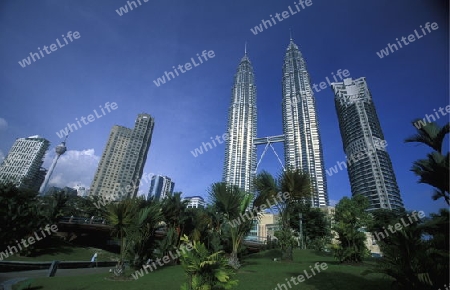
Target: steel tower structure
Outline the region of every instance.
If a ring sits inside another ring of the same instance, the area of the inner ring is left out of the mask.
[[[282,106],[285,160],[286,167],[302,170],[310,175],[312,190],[312,196],[311,201],[313,206],[318,207],[324,207],[328,205],[328,198],[321,140],[319,130],[319,125],[316,108],[315,100],[312,88],[309,74],[307,70],[306,63],[298,47],[291,38],[284,59],[282,85]]]
[[[321,141],[315,101],[306,64],[297,46],[291,38],[284,59],[282,85],[282,99],[283,135],[256,138],[256,88],[254,84],[254,76],[253,69],[246,53],[239,64],[232,92],[232,103],[229,110],[228,129],[229,138],[226,148],[223,180],[228,183],[237,185],[242,189],[251,191],[253,180],[260,162],[256,163],[256,146],[266,144],[261,160],[269,147],[273,150],[281,164],[282,168],[300,169],[310,175],[312,193],[311,202],[314,207],[328,207],[328,198]],[[285,158],[285,167],[281,162],[272,144],[278,142],[284,142]]]
[[[57,146],[55,147],[55,151],[56,155],[54,158],[52,163],[45,177],[45,179],[39,190],[39,195],[44,195],[47,186],[51,176],[61,155],[63,155],[67,150],[66,145],[65,147],[67,136],[67,134],[63,142]]]
[[[223,175],[223,181],[229,184],[237,185],[243,190],[251,192],[253,188],[253,180],[255,176],[256,164],[256,146],[254,143],[257,131],[257,123],[256,90],[253,68],[245,48],[245,53],[238,66],[237,71],[234,77],[234,84],[232,88],[231,101],[228,116],[228,124],[225,157]]]

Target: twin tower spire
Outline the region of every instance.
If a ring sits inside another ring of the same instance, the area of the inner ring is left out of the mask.
[[[328,206],[328,198],[320,135],[314,96],[305,62],[298,48],[294,43],[291,34],[290,43],[285,54],[282,72],[282,107],[285,167],[302,170],[310,175],[312,186],[312,196],[311,201],[313,206],[322,207]],[[262,139],[257,137],[257,121],[256,88],[253,68],[247,54],[247,45],[245,42],[244,51],[244,56],[238,66],[234,79],[228,118],[228,127],[227,132],[229,137],[226,144],[225,157],[223,173],[223,181],[229,184],[238,185],[242,190],[253,192],[253,182],[256,173],[257,159],[257,153],[255,139]]]

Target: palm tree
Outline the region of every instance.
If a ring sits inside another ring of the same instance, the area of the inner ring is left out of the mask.
[[[253,195],[240,190],[238,186],[230,185],[222,182],[212,184],[209,193],[212,203],[216,210],[223,215],[225,222],[222,226],[227,226],[227,222],[230,226],[230,231],[232,243],[232,251],[229,260],[229,264],[236,269],[240,267],[239,260],[237,256],[243,240],[250,230],[252,223],[252,219],[245,219],[232,225],[232,221],[239,221],[249,208]]]
[[[449,238],[449,211],[443,208],[438,214],[431,214],[428,220],[415,222],[378,242],[383,254],[383,259],[379,259],[373,268],[366,270],[362,274],[382,273],[393,278],[396,285],[396,289],[408,289],[433,290],[447,282],[449,270],[449,266],[448,262],[449,258],[448,248]],[[380,227],[388,224],[383,222],[379,224]],[[426,240],[422,236],[427,236]]]
[[[103,204],[99,202],[104,198],[97,195],[93,195],[86,197],[82,197],[83,201],[79,207],[81,212],[81,216],[92,217],[90,216],[104,217],[106,216],[107,210],[106,206],[109,202],[105,203],[102,207],[102,205]]]
[[[109,224],[113,227],[112,234],[117,237],[120,241],[120,255],[118,263],[114,272],[117,276],[124,275],[124,259],[127,248],[126,236],[127,230],[133,225],[136,209],[137,211],[136,202],[131,199],[126,199],[118,202],[113,202],[108,205],[108,210],[107,217]]]
[[[291,214],[295,204],[302,201],[310,196],[311,192],[311,186],[309,176],[298,169],[287,169],[280,174],[276,180],[270,173],[263,171],[255,177],[255,188],[259,196],[266,198],[274,198],[278,193],[283,192],[289,193],[290,198],[282,202],[277,203],[276,207],[280,216],[280,220],[281,230],[279,234],[281,238],[280,242],[282,246],[283,253],[283,257],[288,260],[293,260],[293,244],[292,231],[290,226]]]
[[[145,259],[149,258],[153,252],[155,242],[154,235],[156,229],[158,225],[162,220],[162,216],[159,203],[153,200],[147,201],[140,198],[137,201],[139,209],[137,209],[133,222],[126,231],[127,237],[131,244],[131,245],[128,249],[133,259],[133,264],[136,269],[141,267]]]
[[[442,154],[442,145],[445,137],[449,132],[450,126],[450,122],[442,127],[440,127],[437,123],[433,122],[431,123],[427,123],[419,128],[416,127],[417,131],[415,135],[405,139],[405,142],[416,142],[424,144],[430,147],[434,150]],[[413,126],[419,120],[416,120],[412,122]]]
[[[177,240],[176,238],[177,244],[174,246],[178,246],[180,238],[183,234],[184,230],[184,225],[187,218],[186,214],[188,201],[181,199],[181,192],[176,192],[172,194],[168,194],[166,198],[162,202],[161,208],[163,216],[168,228],[172,228],[176,230],[177,234]]]
[[[418,183],[424,183],[430,185],[436,189],[432,197],[434,201],[440,198],[444,198],[448,205],[450,204],[449,185],[449,163],[450,157],[448,153],[444,156],[437,152],[434,152],[427,154],[427,159],[422,159],[415,161],[411,170],[418,176],[420,177]]]
[[[74,208],[69,205],[69,201],[73,198],[61,190],[57,191],[54,191],[52,194],[42,197],[41,200],[44,212],[45,212],[47,217],[53,222],[57,222],[61,217],[65,216],[69,216],[74,214]]]
[[[221,226],[225,221],[222,215],[214,206],[209,205],[205,208],[200,211],[197,211],[195,222],[196,227],[192,233],[192,240],[202,242],[206,245],[208,249],[215,252],[229,248],[230,249],[232,248],[229,239],[224,235],[222,231]]]
[[[411,170],[418,176],[420,177],[418,182],[428,184],[435,188],[435,192],[432,197],[435,201],[440,198],[444,198],[448,205],[450,204],[449,185],[449,172],[450,157],[448,152],[445,156],[442,147],[445,136],[449,133],[450,124],[447,124],[441,127],[435,123],[428,123],[417,129],[417,134],[406,139],[405,142],[415,142],[424,144],[435,150],[427,155],[427,159],[422,159],[415,161]],[[412,123],[415,124],[417,120]]]
[[[209,230],[214,227],[214,222],[213,220],[215,216],[212,211],[210,211],[202,207],[197,208],[189,208],[186,213],[187,215],[187,220],[185,224],[185,233],[189,238],[190,240],[198,242],[203,242],[209,248],[208,238]]]
[[[181,290],[224,289],[231,289],[232,287],[237,285],[238,281],[233,279],[234,274],[233,270],[229,267],[226,259],[223,255],[223,251],[219,251],[212,253],[206,248],[204,244],[196,241],[191,242],[186,235],[180,239],[186,244],[190,246],[191,250],[186,252],[184,250],[181,255],[181,262],[188,281],[181,286]]]

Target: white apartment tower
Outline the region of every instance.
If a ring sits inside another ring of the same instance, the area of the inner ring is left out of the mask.
[[[386,143],[371,95],[364,77],[356,79],[348,78],[342,82],[332,83],[332,88],[335,95],[335,104],[338,117],[341,136],[344,150],[348,160],[347,167],[351,187],[352,195],[360,194],[366,196],[370,202],[370,210],[384,208],[382,209],[400,210],[404,208],[397,183],[390,157],[386,150]]]
[[[18,138],[13,145],[5,159],[2,162],[0,166],[0,183],[6,183],[10,182],[21,188],[26,188],[38,191],[45,177],[46,170],[41,167],[42,166],[45,154],[50,145],[48,140],[37,135],[26,138]]]

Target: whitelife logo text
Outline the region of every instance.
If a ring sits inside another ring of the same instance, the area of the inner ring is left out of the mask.
[[[78,125],[78,126],[74,123],[67,123],[67,126],[63,129],[56,133],[59,138],[63,138],[68,135],[69,132],[74,132],[72,131],[77,130],[82,127],[80,121],[85,125],[87,125],[92,122],[106,115],[105,108],[108,113],[112,112],[110,111],[112,110],[116,110],[118,107],[117,103],[113,102],[112,103],[106,102],[104,106],[104,108],[100,105],[99,107],[102,113],[102,115],[99,114],[95,108],[93,111],[94,114],[89,114],[87,117],[81,116],[79,121],[77,117],[75,120]]]
[[[400,219],[401,223],[399,222],[394,225],[395,226],[391,225],[388,226],[389,231],[393,234],[397,231],[401,231],[403,227],[407,227],[412,224],[414,223],[414,221],[410,218],[413,217],[416,223],[417,222],[419,217],[421,219],[425,217],[425,212],[423,211],[412,211],[411,216],[407,213],[407,217],[410,223],[405,222],[404,218]],[[374,239],[379,241],[388,237],[389,237],[389,233],[385,226],[384,228],[383,226],[384,232],[375,232],[374,237]]]
[[[119,16],[121,16],[126,13],[128,13],[128,8],[129,6],[130,10],[131,12],[133,10],[132,3],[134,6],[134,8],[137,8],[138,6],[135,1],[127,1],[127,5],[122,6],[124,7],[120,7],[120,8],[115,10]],[[139,7],[140,6],[142,5],[141,0],[135,0],[139,3]],[[142,0],[145,3],[149,1],[150,0]],[[128,7],[127,6],[128,4]]]
[[[306,275],[305,276],[301,274],[297,276],[293,276],[288,280],[289,279],[285,277],[286,283],[278,283],[276,288],[273,289],[276,290],[285,290],[292,289],[291,281],[295,286],[296,286],[308,279],[312,278],[322,271],[324,271],[329,268],[328,267],[327,263],[323,262],[319,265],[320,262],[316,262],[314,268],[311,265],[309,266],[311,274],[310,276],[308,272],[309,271],[305,270],[302,272]],[[300,289],[302,288],[298,288],[296,289]],[[287,284],[288,286],[285,285]]]
[[[196,157],[202,154],[207,152],[209,146],[209,149],[213,149],[213,146],[208,142],[202,142],[202,146],[199,147],[194,149],[194,151],[190,151],[193,156]],[[228,140],[228,133],[224,133],[222,136],[216,135],[216,137],[215,138],[211,137],[210,138],[213,144],[214,144],[214,148],[218,146],[214,140],[214,139],[220,144],[222,144]],[[221,141],[221,136],[222,138],[223,141]],[[204,148],[204,152],[203,150]]]
[[[156,262],[159,266],[163,266],[171,261],[175,261],[177,259],[182,255],[178,249],[175,249],[177,254],[173,254],[171,250],[167,253],[170,254],[162,257],[163,258],[156,258]],[[147,269],[149,268],[151,272],[158,269],[154,261],[146,265],[145,264],[141,270],[134,271],[136,272],[130,275],[136,280],[139,278],[144,276],[144,274],[148,274],[149,273]],[[193,249],[193,245],[191,243],[187,243],[180,246],[180,249],[185,255],[186,251],[190,251]],[[163,263],[160,262],[162,261]]]
[[[284,11],[281,13],[275,13],[275,18],[280,22],[294,15],[312,5],[312,0],[308,0],[304,1],[303,0],[299,0],[298,3],[294,2],[295,9],[294,10],[291,6],[287,6],[289,11]],[[255,35],[256,35],[263,32],[265,27],[266,30],[273,25],[276,25],[277,23],[272,14],[269,16],[271,20],[265,20],[263,19],[259,25],[252,28],[249,30]]]
[[[23,60],[18,62],[22,68],[24,68],[28,65],[31,65],[31,59],[35,62],[41,58],[41,57],[44,58],[45,56],[40,47],[38,47],[39,53],[37,53],[29,52],[30,56]],[[63,34],[62,36],[65,44],[62,44],[58,38],[56,40],[57,45],[58,43],[58,47],[54,44],[49,45],[51,46],[43,46],[43,49],[47,55],[51,54],[51,53],[56,51],[58,48],[61,48],[69,44],[69,43]],[[78,39],[81,37],[80,33],[76,30],[72,35],[72,31],[68,31],[66,36],[70,41],[71,44],[74,40],[74,39]]]
[[[425,25],[425,29],[421,25],[420,26],[421,30],[423,34],[418,33],[416,28],[414,31],[414,34],[411,34],[407,37],[408,41],[406,41],[406,37],[401,37],[401,40],[405,46],[406,46],[418,39],[422,38],[426,35],[428,34],[424,30],[426,29],[429,33],[431,33],[430,26],[432,30],[436,30],[439,28],[437,23],[435,22],[432,23],[428,22]],[[395,51],[399,50],[399,49],[395,43],[393,44],[388,43],[388,46],[384,49],[383,49],[376,53],[381,60],[384,57],[389,55],[389,49],[393,54],[394,52],[393,48],[395,48]],[[399,39],[397,38],[396,38],[397,43],[400,48],[404,48],[403,47]]]
[[[153,79],[154,84],[158,87],[166,83],[166,80],[169,81],[179,75],[177,68],[181,71],[180,72],[184,74],[186,72],[192,69],[192,64],[195,68],[196,67],[203,63],[202,56],[205,61],[206,61],[210,58],[214,58],[215,54],[213,50],[209,50],[208,53],[205,49],[200,56],[197,52],[197,58],[200,63],[197,63],[194,59],[194,57],[191,57],[191,62],[187,62],[186,64],[182,65],[178,65],[178,67],[172,66],[173,70],[173,72],[169,71],[169,72],[165,71],[163,76],[159,78],[158,77],[156,81],[154,80]]]
[[[37,231],[32,234],[25,239],[23,237],[20,242],[16,240],[17,244],[12,246],[11,245],[6,248],[8,249],[3,252],[0,252],[0,261],[20,252],[21,251],[25,248],[26,248],[33,244],[37,241],[41,240],[47,236],[45,232],[47,232],[47,233],[49,237],[52,233],[56,233],[58,230],[57,225],[54,224],[50,226],[47,224],[44,229],[41,229],[40,234]],[[22,247],[23,244],[23,249]]]
[[[436,118],[432,114],[428,115],[427,113],[423,119],[420,119],[415,122],[414,121],[414,126],[418,129],[420,129],[430,123],[436,121],[436,119],[440,119],[438,112],[436,112],[436,109],[433,109]],[[438,111],[440,112],[442,116],[446,116],[448,112],[449,114],[450,112],[450,105],[447,105],[445,108],[446,113],[445,111],[444,113],[444,108],[440,107],[439,107]]]

